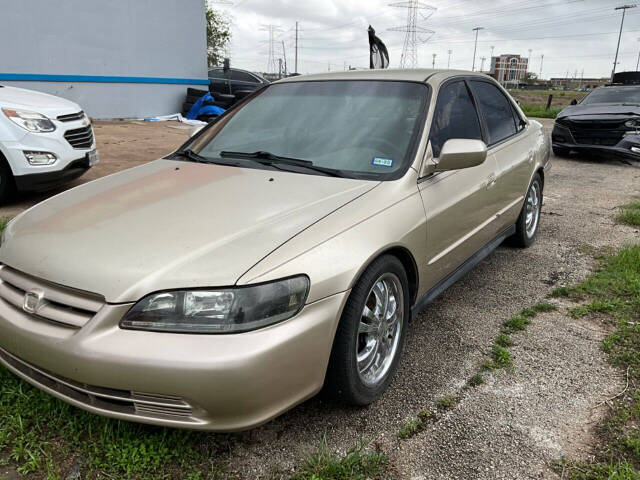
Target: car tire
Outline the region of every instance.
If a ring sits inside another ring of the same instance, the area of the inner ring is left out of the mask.
[[[536,173],[533,178],[527,191],[522,209],[516,223],[516,232],[511,238],[511,243],[516,246],[523,248],[529,247],[534,241],[538,230],[542,204],[543,198],[543,184],[539,173]]]
[[[0,153],[0,204],[4,204],[5,202],[13,197],[16,191],[15,182],[12,171],[8,164]]]
[[[336,333],[329,363],[325,385],[325,391],[330,397],[350,404],[363,406],[371,403],[380,397],[387,388],[396,370],[403,350],[410,313],[410,303],[407,274],[402,264],[394,255],[384,255],[376,260],[366,269],[352,289],[343,311]],[[384,316],[380,314],[386,297],[387,310]],[[388,316],[390,321],[380,321]],[[362,325],[367,332],[360,331]],[[389,292],[389,296],[385,297],[385,292]]]
[[[570,149],[561,147],[557,147],[553,146],[552,150],[555,156],[561,157],[565,157],[569,155],[570,151]]]
[[[206,90],[203,90],[189,87],[188,89],[187,87],[187,96],[190,97],[195,97],[196,99],[201,97],[210,91]]]

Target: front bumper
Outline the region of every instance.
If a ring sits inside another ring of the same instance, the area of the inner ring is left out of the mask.
[[[623,135],[621,134],[619,140],[612,142],[614,144],[608,145],[598,144],[598,136],[592,139],[586,138],[581,138],[581,142],[577,141],[569,128],[555,123],[552,133],[552,147],[604,155],[623,157],[637,160],[640,159],[640,135],[633,132],[628,132]],[[632,148],[638,150],[633,152]]]
[[[335,331],[347,294],[343,292],[307,305],[296,317],[271,327],[241,334],[223,335],[191,335],[121,330],[117,324],[132,304],[106,304],[82,329],[69,328],[28,315],[0,298],[0,363],[20,377],[48,393],[85,410],[110,417],[157,425],[225,432],[242,430],[258,426],[317,393],[322,387]]]
[[[91,130],[92,141],[90,147],[74,148],[64,135],[71,130],[85,129],[91,126],[86,119],[67,122],[61,122],[57,120],[52,120],[57,129],[52,132],[38,133],[28,132],[12,124],[11,128],[15,137],[12,141],[0,141],[0,150],[9,164],[19,189],[24,185],[25,189],[32,190],[51,188],[75,178],[68,172],[78,167],[78,162],[85,159],[89,152],[96,149],[95,136],[93,130]],[[25,151],[37,151],[53,153],[57,159],[52,165],[30,165],[24,154]],[[56,175],[67,176],[67,178],[54,182]],[[83,174],[85,170],[75,177]]]
[[[44,191],[52,189],[78,178],[91,168],[91,164],[87,154],[82,158],[73,161],[61,170],[54,171],[33,173],[14,177],[15,184],[18,191]]]

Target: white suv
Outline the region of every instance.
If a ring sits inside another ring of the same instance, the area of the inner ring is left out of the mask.
[[[4,200],[14,191],[40,191],[47,190],[79,177],[98,161],[93,132],[89,118],[76,103],[51,95],[30,90],[0,85],[0,201]]]

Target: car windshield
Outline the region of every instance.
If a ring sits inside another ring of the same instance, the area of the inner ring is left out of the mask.
[[[227,157],[229,152],[266,152],[275,156],[311,161],[314,166],[344,172],[345,176],[374,179],[397,178],[405,168],[421,126],[429,91],[425,84],[395,81],[302,81],[270,85],[249,101],[222,118],[189,147],[202,157],[213,159]]]
[[[601,104],[605,103],[614,104],[640,104],[640,86],[612,86],[608,87],[598,87],[582,100],[581,104]]]

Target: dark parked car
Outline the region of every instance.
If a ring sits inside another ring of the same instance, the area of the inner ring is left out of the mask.
[[[555,154],[560,156],[568,154],[571,150],[604,153],[640,160],[640,85],[636,84],[624,85],[615,84],[596,88],[581,101],[563,109],[557,116],[552,133],[552,147]]]
[[[218,93],[233,94],[239,97],[244,97],[243,93],[251,92],[269,83],[265,78],[255,73],[239,69],[231,68],[225,72],[222,67],[215,67],[209,70],[208,75],[210,82],[210,91]]]

